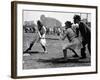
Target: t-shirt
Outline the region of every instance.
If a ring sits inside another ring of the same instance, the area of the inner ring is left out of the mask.
[[[41,38],[45,38],[46,30],[47,29],[43,26],[39,32],[41,37]]]

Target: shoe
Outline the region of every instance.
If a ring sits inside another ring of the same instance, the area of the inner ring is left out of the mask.
[[[78,55],[74,55],[71,57],[80,57]]]
[[[68,58],[65,58],[62,60],[67,61],[68,61]]]
[[[81,57],[78,59],[86,59],[86,57]]]
[[[49,51],[44,51],[45,54],[49,53],[47,52]]]
[[[31,55],[26,53],[24,54],[22,55],[24,56],[29,56]]]
[[[27,52],[31,50],[29,47],[26,51],[23,52]]]

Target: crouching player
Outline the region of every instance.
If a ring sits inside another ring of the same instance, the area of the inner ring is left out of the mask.
[[[72,27],[72,23],[70,21],[66,21],[68,22],[65,22],[65,29],[66,27],[65,33],[62,37],[61,35],[61,39],[63,40],[67,37],[69,42],[66,42],[65,46],[64,44],[63,47],[63,53],[65,61],[67,58],[67,51],[68,49],[74,52],[75,56],[74,54],[74,57],[79,57],[76,52],[75,49],[79,49],[81,47],[81,43],[77,37],[77,34],[73,31]]]

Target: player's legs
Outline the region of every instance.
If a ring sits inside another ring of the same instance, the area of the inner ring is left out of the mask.
[[[67,59],[67,53],[68,45],[63,45],[63,49],[62,47],[63,51],[64,60],[65,59]]]
[[[86,42],[84,41],[82,41],[83,48],[81,48],[81,58],[79,59],[83,59],[86,58],[86,52],[85,54],[86,48]]]
[[[46,50],[46,47],[45,46],[41,44],[42,47],[45,53]]]
[[[76,50],[74,50],[70,48],[69,49],[74,53],[73,57],[79,57],[75,51]]]
[[[91,42],[88,42],[88,45],[87,46],[90,54],[91,56]]]
[[[65,59],[67,59],[67,49],[63,49],[64,60]]]
[[[67,51],[68,49],[72,51],[75,55],[72,57],[79,57],[75,51],[76,50],[71,49],[76,45],[73,43],[68,43],[65,45],[63,45],[63,52],[64,58],[67,58]]]
[[[46,40],[45,39],[41,39],[40,42],[41,45],[44,51],[44,53],[47,53],[46,42]]]
[[[30,49],[31,51],[31,49],[34,44],[36,40],[35,38],[35,40],[31,42],[29,48],[27,48],[25,52],[28,52]]]

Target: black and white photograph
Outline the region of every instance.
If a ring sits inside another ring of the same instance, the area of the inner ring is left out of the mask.
[[[87,66],[91,66],[91,15],[90,13],[86,13],[66,12],[61,12],[43,11],[34,11],[23,10],[23,69],[29,69],[48,68],[53,68],[66,67],[70,67]]]
[[[19,2],[15,2],[16,4],[14,9],[16,10],[14,15],[16,16],[13,21],[16,25],[15,28],[11,28],[15,31],[15,35],[14,33],[13,36],[16,35],[16,38],[13,39],[16,44],[14,46],[16,49],[14,54],[11,55],[15,56],[15,58],[11,58],[15,60],[11,62],[16,65],[14,69],[17,77],[30,76],[30,77],[39,76],[59,75],[66,74],[79,74],[92,73],[96,73],[97,71],[97,53],[96,49],[97,45],[97,32],[96,34],[97,26],[97,13],[96,15],[97,7],[95,6],[89,6],[73,5],[55,4],[43,3]],[[17,63],[13,63],[15,62],[17,62]]]

